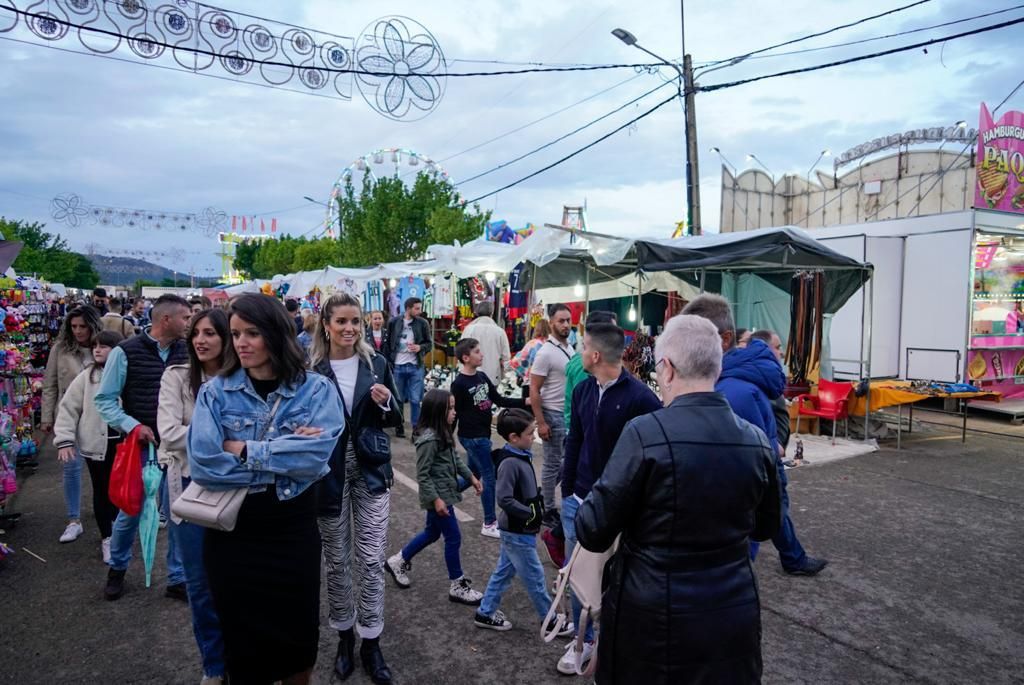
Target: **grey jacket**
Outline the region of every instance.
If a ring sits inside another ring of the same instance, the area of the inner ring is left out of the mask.
[[[539,532],[544,510],[543,499],[539,491],[532,463],[532,455],[519,453],[506,447],[493,451],[492,457],[496,464],[496,477],[495,496],[499,510],[497,519],[499,530],[520,534],[535,534]]]

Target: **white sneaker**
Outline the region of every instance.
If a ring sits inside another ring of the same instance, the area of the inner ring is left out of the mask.
[[[576,639],[569,643],[563,656],[559,660],[557,664],[557,669],[559,673],[567,675],[578,675],[576,664],[577,653],[576,652]],[[583,651],[583,657],[581,663],[580,671],[585,670],[589,661],[593,657],[594,645],[590,642],[584,642]]]
[[[500,532],[496,522],[491,524],[484,524],[481,529],[481,535],[487,537],[491,538],[500,539]]]
[[[458,579],[451,581],[449,596],[450,601],[474,606],[479,605],[482,599],[483,594],[471,588],[471,580],[463,576]]]
[[[407,588],[411,586],[411,581],[407,573],[411,570],[411,562],[405,561],[400,552],[386,559],[385,569],[390,573],[397,585],[401,588]]]
[[[111,538],[109,537],[103,539],[101,543],[102,555],[104,563],[109,564],[111,556]]]
[[[74,541],[84,533],[83,528],[80,522],[72,522],[67,525],[65,530],[58,540],[62,543],[68,543]]]

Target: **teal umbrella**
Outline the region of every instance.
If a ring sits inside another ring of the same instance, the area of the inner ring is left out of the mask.
[[[155,554],[157,537],[159,528],[158,511],[158,496],[161,479],[163,474],[156,460],[154,446],[150,442],[148,456],[142,471],[142,476],[144,488],[144,499],[143,506],[140,516],[139,533],[141,549],[144,562],[146,579],[146,588],[151,586],[151,575]]]

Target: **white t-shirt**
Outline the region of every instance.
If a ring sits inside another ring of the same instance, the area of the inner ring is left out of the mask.
[[[547,341],[539,346],[530,370],[531,375],[543,376],[545,379],[540,392],[542,407],[546,410],[560,413],[564,412],[566,379],[565,368],[570,358],[574,355],[575,351],[568,343],[563,344],[558,342],[554,337],[549,337]]]
[[[415,343],[415,333],[412,324],[412,320],[406,320],[403,318],[398,350],[395,361],[395,365],[409,364],[418,365],[418,355],[408,351],[408,346]]]
[[[330,360],[330,364],[337,380],[337,384],[342,394],[344,402],[346,416],[350,416],[354,408],[354,392],[358,376],[359,362],[359,355],[354,355],[348,359],[338,360]]]

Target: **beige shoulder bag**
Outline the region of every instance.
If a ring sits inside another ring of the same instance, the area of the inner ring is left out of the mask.
[[[174,516],[193,524],[216,530],[228,532],[234,530],[242,503],[249,490],[249,486],[224,490],[212,490],[200,485],[193,480],[171,506],[171,511]],[[278,395],[266,425],[257,441],[262,441],[273,422],[282,398]]]

